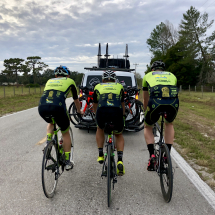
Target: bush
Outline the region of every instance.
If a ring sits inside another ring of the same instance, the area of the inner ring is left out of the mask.
[[[40,85],[38,84],[28,84],[24,86],[28,88],[30,87],[31,88],[40,87]]]

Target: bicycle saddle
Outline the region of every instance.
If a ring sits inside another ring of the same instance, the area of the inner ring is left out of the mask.
[[[114,129],[115,131],[115,125],[111,122],[107,122],[109,123],[105,123],[105,130],[110,134]]]

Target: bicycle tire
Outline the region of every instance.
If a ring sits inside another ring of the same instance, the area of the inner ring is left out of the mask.
[[[160,165],[160,183],[162,192],[164,199],[167,203],[171,201],[173,189],[173,181],[172,164],[170,155],[169,150],[166,144],[164,143],[161,147]]]
[[[68,111],[70,119],[70,121],[73,123],[71,124],[77,125],[80,121],[80,119],[77,113],[77,111],[74,101],[69,107]]]
[[[59,166],[57,151],[56,146],[54,143],[54,140],[51,140],[45,148],[43,157],[42,166],[42,185],[44,193],[47,198],[52,198],[56,189],[58,180]],[[50,176],[48,180],[46,176]]]
[[[143,107],[143,103],[138,100],[135,100],[134,105],[132,105],[132,108],[135,104],[135,115],[132,115],[134,116],[130,119],[125,121],[127,127],[129,127],[129,125],[135,125],[140,126],[144,124],[144,118],[141,119],[142,115],[144,111],[142,110],[144,110]],[[130,114],[129,112],[126,117],[127,118]]]
[[[71,140],[71,147],[70,160],[73,164],[74,166],[74,142],[73,133],[71,127],[69,128],[69,132]]]
[[[109,143],[107,152],[108,156],[107,154],[108,157],[107,170],[107,197],[108,207],[110,207],[111,199],[111,146]]]

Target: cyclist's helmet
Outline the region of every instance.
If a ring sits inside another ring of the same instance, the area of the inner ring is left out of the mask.
[[[151,72],[152,70],[153,69],[160,69],[164,71],[165,69],[165,63],[160,60],[156,61],[154,61],[151,66]]]
[[[102,80],[110,80],[115,81],[116,80],[116,76],[115,72],[111,71],[112,70],[108,70],[104,72],[102,76]]]
[[[70,70],[65,66],[61,66],[61,64],[58,68],[57,66],[56,69],[54,71],[54,75],[61,76],[65,76],[70,75]]]

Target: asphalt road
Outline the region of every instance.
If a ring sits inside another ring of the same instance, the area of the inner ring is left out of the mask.
[[[170,203],[165,203],[162,196],[159,178],[155,172],[149,172],[146,170],[148,158],[148,153],[144,138],[143,131],[138,133],[124,133],[125,143],[124,162],[126,173],[123,177],[118,177],[118,181],[112,194],[112,203],[110,208],[107,207],[106,182],[106,178],[101,179],[101,165],[96,162],[98,155],[95,138],[95,131],[89,132],[72,127],[74,136],[75,146],[75,166],[73,170],[64,173],[59,179],[55,196],[51,199],[47,199],[44,194],[42,189],[41,176],[42,150],[44,147],[44,143],[40,142],[46,135],[46,124],[38,114],[37,107],[29,110],[8,116],[0,118],[0,129],[1,133],[0,150],[0,215],[19,214],[79,214],[151,214],[196,214],[215,214],[213,209],[177,165],[173,161],[173,166],[175,169],[173,195]],[[70,98],[67,103],[71,102]]]

